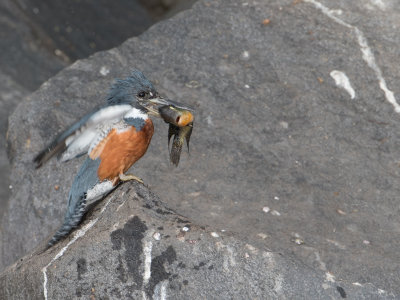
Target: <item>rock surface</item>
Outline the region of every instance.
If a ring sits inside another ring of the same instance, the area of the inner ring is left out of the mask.
[[[62,164],[52,161],[38,171],[33,170],[32,157],[57,133],[102,101],[113,78],[125,76],[134,67],[142,70],[165,95],[196,107],[196,122],[191,141],[191,156],[182,158],[178,169],[169,166],[166,142],[167,128],[162,122],[156,122],[156,134],[147,155],[133,169],[169,207],[186,216],[195,224],[212,226],[216,230],[227,230],[262,253],[268,249],[282,254],[282,269],[293,258],[293,265],[315,272],[317,277],[305,277],[307,282],[321,291],[351,298],[390,298],[400,295],[399,212],[399,108],[396,98],[399,93],[398,48],[400,37],[396,35],[400,13],[395,1],[298,1],[265,2],[217,1],[199,1],[192,9],[154,26],[140,37],[131,39],[119,47],[77,62],[51,79],[21,105],[12,116],[9,143],[13,161],[12,183],[14,187],[11,203],[1,225],[0,267],[5,267],[36,246],[62,222],[69,187],[81,161]],[[297,286],[292,279],[286,281],[285,288]],[[211,251],[208,259],[215,259]]]
[[[0,71],[0,221],[5,209],[5,205],[10,195],[10,181],[9,183],[10,166],[6,151],[6,130],[8,126],[8,119],[9,113],[13,111],[14,107],[28,94],[28,91],[17,83],[7,75]]]
[[[258,249],[251,245],[237,240],[229,234],[211,232],[205,228],[193,224],[164,206],[157,197],[144,186],[137,184],[125,184],[107,198],[88,216],[88,220],[70,237],[44,253],[31,255],[23,258],[0,275],[0,299],[63,299],[67,298],[82,299],[227,299],[270,299],[285,298],[290,299],[306,296],[311,299],[339,298],[347,293],[359,299],[366,293],[378,297],[380,293],[370,286],[359,288],[347,283],[337,284],[324,279],[324,275],[303,265],[298,264],[277,253]],[[26,288],[21,289],[21,282]]]

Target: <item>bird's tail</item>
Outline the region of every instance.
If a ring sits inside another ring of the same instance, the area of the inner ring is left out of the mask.
[[[74,180],[69,194],[68,201],[67,211],[65,216],[63,225],[61,227],[55,234],[48,244],[50,246],[54,245],[60,240],[69,234],[71,230],[78,226],[85,212],[87,201],[86,193],[99,182],[97,175],[97,170],[100,163],[100,159],[94,160],[87,158],[80,169]]]
[[[68,211],[65,217],[63,225],[61,227],[54,235],[48,243],[48,247],[52,246],[65,237],[70,233],[72,229],[76,228],[79,224],[85,212],[86,202],[86,197],[87,196],[83,195],[80,200],[77,204],[74,210],[72,216]]]

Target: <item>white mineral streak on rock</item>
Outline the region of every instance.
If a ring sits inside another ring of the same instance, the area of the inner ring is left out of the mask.
[[[152,249],[152,243],[149,239],[148,241],[145,241],[143,246],[144,260],[144,267],[143,282],[145,286],[148,283],[151,276],[151,265],[152,259],[151,255]]]
[[[333,70],[330,74],[330,75],[335,81],[336,85],[342,88],[348,92],[352,100],[353,99],[355,98],[355,92],[351,85],[350,81],[344,72],[339,71],[337,70]]]
[[[69,243],[59,251],[53,259],[44,267],[43,267],[42,271],[44,279],[43,285],[44,299],[47,300],[48,298],[48,294],[47,285],[48,279],[47,274],[47,270],[51,264],[59,258],[63,256],[63,255],[69,247],[79,239],[79,238],[84,236],[88,230],[94,226],[109,204],[111,202],[112,198],[110,198],[101,210],[99,216],[95,219],[91,221],[80,229],[76,231],[73,237]]]
[[[370,0],[371,4],[378,8],[382,10],[385,10],[386,9],[386,5],[383,0]]]
[[[389,103],[393,105],[395,112],[400,113],[400,105],[398,104],[393,92],[388,89],[385,79],[383,77],[382,72],[380,68],[376,63],[376,61],[372,51],[368,44],[367,40],[362,32],[356,27],[350,24],[349,24],[337,17],[333,11],[317,1],[313,0],[303,0],[306,2],[311,3],[324,14],[331,19],[347,28],[352,29],[356,35],[359,46],[362,53],[362,57],[367,64],[374,72],[377,79],[379,83],[379,86],[384,93],[386,99]],[[377,2],[382,2],[381,0]]]

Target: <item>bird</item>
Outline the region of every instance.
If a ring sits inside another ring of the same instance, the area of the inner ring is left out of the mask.
[[[157,107],[168,105],[184,109],[185,106],[177,102],[161,97],[152,84],[140,70],[134,70],[124,79],[117,79],[111,87],[105,103],[84,116],[77,122],[61,133],[42,151],[33,159],[37,169],[55,155],[63,162],[86,154],[87,156],[73,181],[68,197],[68,204],[63,223],[48,243],[49,248],[64,238],[75,228],[79,225],[86,210],[87,205],[101,199],[116,188],[119,183],[130,180],[134,180],[143,183],[142,179],[132,174],[126,173],[130,167],[146,153],[154,132],[154,127],[150,116],[160,116]]]

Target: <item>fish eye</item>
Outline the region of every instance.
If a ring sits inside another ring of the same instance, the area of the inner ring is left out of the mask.
[[[143,91],[139,92],[137,96],[140,98],[144,98],[146,95],[147,94]]]

